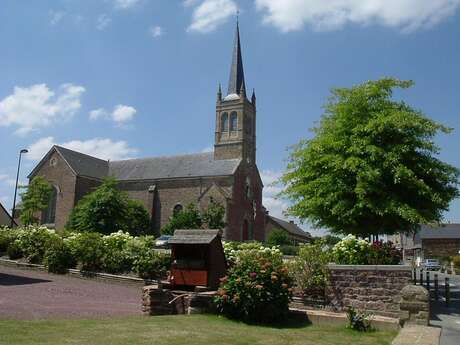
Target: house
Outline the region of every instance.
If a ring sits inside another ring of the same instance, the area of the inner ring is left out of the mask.
[[[307,243],[312,241],[312,237],[311,234],[303,230],[297,225],[292,221],[286,221],[272,216],[267,214],[266,221],[266,234],[267,239],[271,231],[276,230],[276,229],[285,231],[288,235],[293,244]]]
[[[11,216],[6,209],[0,202],[0,227],[3,226],[11,226]],[[16,224],[15,222],[14,225]]]
[[[434,258],[438,258],[459,255],[460,253],[460,224],[442,224],[438,226],[434,226],[422,225],[420,231],[413,235],[399,235],[395,237],[397,247],[398,246],[404,250],[405,257],[417,259]]]

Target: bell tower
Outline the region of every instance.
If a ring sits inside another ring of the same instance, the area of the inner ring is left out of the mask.
[[[223,96],[220,84],[217,95],[216,110],[216,126],[215,133],[214,160],[231,159],[241,159],[250,165],[255,164],[256,158],[256,98],[254,90],[250,101],[247,97],[242,56],[239,27],[239,23],[237,22],[229,80],[227,94]]]

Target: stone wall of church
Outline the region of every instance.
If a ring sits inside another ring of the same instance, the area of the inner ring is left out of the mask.
[[[32,178],[36,176],[42,176],[51,184],[56,187],[58,191],[57,196],[55,226],[56,230],[61,230],[63,229],[74,206],[75,195],[76,177],[72,170],[68,166],[58,153],[54,152],[42,165]]]
[[[168,223],[173,213],[174,207],[179,204],[185,207],[191,202],[205,208],[211,196],[226,207],[226,202],[225,198],[219,197],[218,193],[211,189],[214,183],[221,187],[226,188],[231,187],[233,180],[231,176],[227,177],[207,178],[174,179],[162,180],[150,180],[134,182],[119,182],[120,189],[125,190],[131,198],[138,200],[145,206],[152,218],[154,230],[157,234],[161,228]]]

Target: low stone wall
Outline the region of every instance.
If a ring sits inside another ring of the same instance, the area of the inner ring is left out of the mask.
[[[173,290],[163,288],[161,284],[156,284],[143,287],[142,308],[143,313],[147,315],[165,315],[188,314],[197,314],[214,312],[213,300],[216,295],[216,291],[202,292],[194,292]]]
[[[326,293],[329,307],[336,311],[343,311],[350,306],[360,310],[365,310],[374,314],[379,315],[399,318],[403,314],[400,304],[402,300],[402,291],[404,287],[411,284],[411,267],[399,265],[343,265],[329,264],[330,278]]]

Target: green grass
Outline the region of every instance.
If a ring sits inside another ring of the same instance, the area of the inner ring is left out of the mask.
[[[361,333],[338,327],[327,327],[313,326],[302,323],[290,323],[286,325],[276,327],[254,326],[229,320],[222,317],[207,315],[196,315],[194,316],[176,316],[134,317],[119,319],[89,320],[46,320],[34,321],[0,320],[0,344],[56,344],[60,345],[75,344],[115,345],[119,344],[192,345],[204,344],[215,345],[241,345],[245,344],[282,345],[327,345],[331,344],[356,345],[383,345],[390,344],[397,332],[381,332]]]

